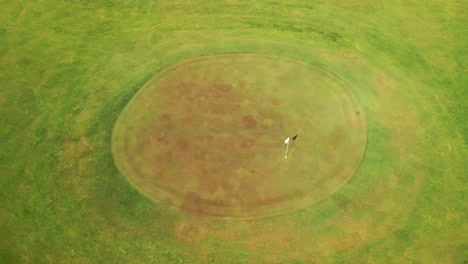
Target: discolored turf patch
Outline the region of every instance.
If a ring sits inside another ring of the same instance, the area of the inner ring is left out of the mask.
[[[117,166],[135,188],[151,199],[164,202],[186,212],[231,219],[245,219],[266,217],[296,210],[312,205],[334,193],[350,179],[358,168],[366,147],[367,134],[365,116],[353,93],[334,75],[321,69],[296,60],[256,54],[233,54],[202,57],[184,62],[169,69],[147,83],[134,97],[122,112],[114,128],[112,139],[112,150]],[[286,160],[284,139],[299,134]]]

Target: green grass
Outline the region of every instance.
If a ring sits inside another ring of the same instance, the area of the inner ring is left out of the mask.
[[[391,3],[332,1],[194,1],[60,1],[26,1],[0,1],[0,199],[0,263],[87,263],[91,262],[158,263],[315,263],[331,262],[342,263],[465,263],[467,259],[465,183],[468,129],[466,119],[467,89],[466,65],[467,23],[464,13],[466,6],[459,1],[395,1]],[[265,51],[311,62],[323,62],[321,68],[331,69],[354,89],[368,119],[368,148],[360,169],[350,182],[329,199],[311,208],[290,214],[258,221],[232,222],[213,221],[187,216],[162,204],[154,204],[135,191],[115,168],[111,150],[111,132],[119,113],[143,84],[165,68],[188,58],[216,53]],[[299,47],[325,52],[319,58],[307,57]],[[277,48],[276,42],[289,43],[289,47]],[[336,55],[344,58],[342,63],[334,65]]]

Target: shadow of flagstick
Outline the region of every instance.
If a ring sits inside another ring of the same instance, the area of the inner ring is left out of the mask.
[[[293,142],[292,143],[290,147],[289,147],[287,152],[286,155],[287,157],[289,154],[289,153],[291,150],[294,144],[296,139],[298,136],[298,134],[295,135],[295,136],[291,138]]]

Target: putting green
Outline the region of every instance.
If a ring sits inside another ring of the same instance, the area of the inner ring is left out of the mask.
[[[256,54],[231,54],[207,56],[189,60],[172,67],[145,84],[128,104],[119,117],[113,131],[112,150],[117,167],[128,179],[131,184],[150,199],[163,202],[187,212],[230,219],[245,219],[266,217],[292,211],[310,206],[333,194],[349,180],[357,170],[366,148],[367,132],[365,116],[355,96],[338,77],[320,68],[293,59]],[[285,158],[286,145],[284,140],[298,134],[297,140],[290,142],[290,154]]]

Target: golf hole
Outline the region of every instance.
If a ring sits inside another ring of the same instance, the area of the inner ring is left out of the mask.
[[[308,207],[330,196],[345,184],[356,172],[366,149],[367,133],[365,115],[352,91],[336,76],[318,67],[293,59],[256,54],[230,54],[202,57],[185,61],[168,69],[145,84],[131,100],[118,118],[112,134],[112,151],[117,167],[133,186],[150,199],[167,204],[189,213],[228,219],[247,219],[268,217]],[[287,145],[285,139],[299,135]],[[290,152],[285,160],[286,146]]]

